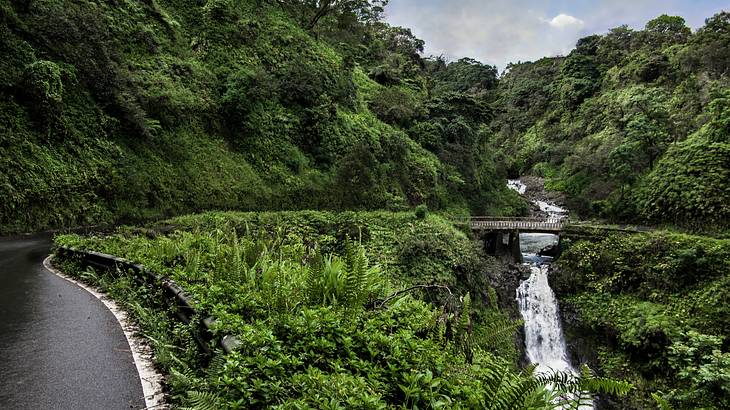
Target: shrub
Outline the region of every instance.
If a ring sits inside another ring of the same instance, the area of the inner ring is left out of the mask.
[[[386,408],[390,407],[427,408],[477,408],[497,405],[496,409],[529,408],[558,408],[580,390],[601,391],[611,388],[624,393],[630,386],[585,376],[577,380],[561,375],[536,379],[530,372],[517,371],[502,359],[474,346],[499,339],[499,333],[515,329],[501,322],[482,333],[472,333],[472,327],[483,325],[472,321],[471,297],[466,293],[460,304],[455,295],[446,304],[434,305],[414,297],[397,276],[392,239],[396,236],[396,225],[428,227],[428,221],[415,221],[411,214],[378,218],[387,214],[325,214],[306,212],[257,214],[211,213],[167,221],[178,228],[165,234],[152,234],[156,228],[140,230],[128,228],[107,237],[58,236],[57,243],[125,256],[177,281],[193,296],[197,309],[215,316],[214,335],[234,334],[241,344],[230,354],[214,356],[207,368],[197,368],[201,358],[189,351],[193,336],[182,333],[164,334],[169,326],[159,319],[155,296],[133,285],[125,275],[104,275],[80,271],[72,262],[66,265],[68,271],[108,287],[130,304],[145,330],[160,338],[151,340],[170,376],[173,399],[180,405],[214,408],[274,408],[329,407]],[[344,244],[333,237],[331,230],[350,230],[343,221],[370,219],[381,224],[380,232],[365,246],[345,240]],[[568,393],[561,402],[551,403],[544,399],[544,385],[555,382],[557,393]],[[368,261],[365,247],[384,249],[370,256],[383,260],[387,266]],[[326,249],[345,249],[338,255],[327,253]],[[443,247],[467,240],[446,242]]]
[[[419,205],[415,208],[415,214],[418,219],[425,219],[427,215],[428,211],[428,209],[427,205],[423,204]]]

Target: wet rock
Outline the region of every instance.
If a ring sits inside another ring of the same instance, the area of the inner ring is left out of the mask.
[[[554,258],[558,256],[559,250],[559,246],[556,244],[549,244],[540,250],[538,253],[539,256],[546,256]]]
[[[545,179],[537,176],[524,176],[519,179],[526,187],[525,196],[532,201],[542,201],[554,204],[564,208],[566,202],[566,198],[564,194],[560,192],[548,191],[545,188]]]
[[[521,319],[517,305],[516,298],[516,290],[522,280],[529,276],[530,272],[529,268],[521,264],[507,263],[500,262],[495,259],[495,263],[487,273],[487,278],[489,285],[495,289],[497,296],[499,308],[507,313],[513,319]]]

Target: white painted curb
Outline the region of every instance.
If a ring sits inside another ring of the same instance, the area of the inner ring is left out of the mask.
[[[107,295],[61,272],[53,267],[51,263],[52,256],[48,256],[43,262],[43,266],[49,271],[57,276],[82,288],[102,302],[115,317],[121,327],[129,345],[140,380],[142,386],[145,402],[145,409],[169,409],[162,387],[163,376],[155,368],[152,361],[153,352],[151,348],[142,337],[137,336],[139,328],[130,321],[126,312],[119,308],[117,304]]]

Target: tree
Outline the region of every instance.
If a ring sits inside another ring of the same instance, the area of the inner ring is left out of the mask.
[[[364,59],[364,65],[370,67],[369,76],[380,84],[389,85],[400,84],[402,79],[414,80],[421,76],[425,67],[424,63],[420,55],[423,51],[424,41],[414,36],[410,29],[399,27],[393,27],[384,23],[375,23],[370,29],[372,39],[368,40],[368,48],[367,55]]]
[[[385,7],[389,0],[279,0],[279,3],[286,7],[297,10],[300,15],[305,21],[306,29],[313,30],[322,19],[329,15],[336,14],[352,14],[356,16],[359,21],[370,22],[374,22],[380,20]]]
[[[642,184],[637,196],[637,202],[643,215],[653,221],[666,221],[693,228],[704,228],[711,227],[717,229],[726,228],[730,219],[730,195],[727,189],[727,182],[730,178],[730,144],[726,142],[713,141],[716,123],[711,122],[684,141],[674,144],[661,159]]]
[[[435,82],[434,89],[434,94],[438,95],[447,92],[466,92],[472,94],[479,94],[496,87],[497,81],[497,70],[495,66],[486,65],[476,60],[469,58],[463,58],[459,60],[445,65],[443,69],[434,73]]]
[[[654,87],[637,86],[621,91],[615,100],[612,114],[615,124],[627,142],[633,142],[640,151],[639,155],[645,159],[645,168],[652,168],[656,159],[664,152],[671,138],[668,108],[668,97],[662,89]]]
[[[636,41],[637,32],[625,25],[611,29],[604,37],[603,35],[598,43],[597,56],[597,60],[601,66],[607,69],[617,65],[623,60],[634,50]]]
[[[37,111],[37,117],[43,122],[51,122],[59,119],[63,110],[63,92],[62,71],[56,63],[50,61],[40,60],[29,65],[25,68],[24,83],[25,92],[32,102],[31,107]]]
[[[648,22],[645,26],[645,32],[648,37],[648,41],[649,45],[656,48],[665,46],[669,44],[678,44],[686,42],[691,34],[691,30],[686,26],[685,21],[682,17],[664,14]]]
[[[561,99],[568,107],[576,107],[593,94],[599,85],[600,73],[596,67],[594,58],[573,51],[566,59],[562,67],[561,73],[562,77],[558,86],[560,91]]]
[[[705,25],[690,39],[687,54],[686,62],[690,69],[698,67],[702,67],[715,77],[719,77],[726,75],[730,72],[730,12],[723,11],[706,20]]]

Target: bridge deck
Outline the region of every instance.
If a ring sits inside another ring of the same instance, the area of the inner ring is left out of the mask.
[[[513,231],[515,230],[537,232],[558,232],[562,231],[566,224],[566,220],[559,218],[549,218],[545,219],[537,218],[521,218],[499,217],[473,217],[467,220],[463,220],[462,223],[468,223],[472,230],[494,230]]]

